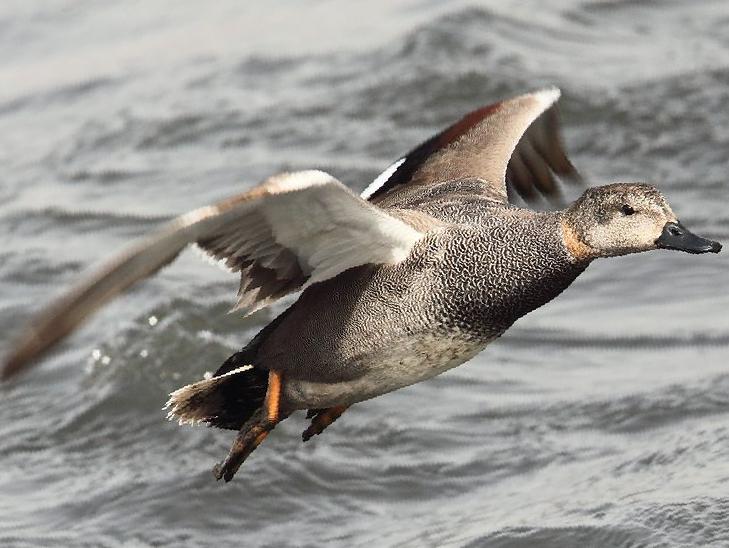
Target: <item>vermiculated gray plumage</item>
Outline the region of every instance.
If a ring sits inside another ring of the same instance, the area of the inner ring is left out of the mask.
[[[526,314],[556,297],[596,258],[666,248],[698,253],[719,252],[722,244],[692,234],[680,222],[658,190],[646,184],[616,184],[590,189],[568,208],[558,212],[539,212],[511,206],[508,196],[515,191],[528,200],[539,193],[554,201],[560,194],[555,176],[577,178],[560,142],[554,104],[560,92],[551,88],[477,109],[399,159],[358,196],[332,176],[318,170],[275,175],[249,191],[180,216],[155,233],[135,243],[40,313],[25,331],[7,357],[2,372],[6,378],[31,363],[117,294],[168,264],[188,245],[193,243],[241,274],[238,309],[249,313],[301,288],[300,298],[220,367],[214,376],[174,391],[168,403],[171,418],[240,430],[226,459],[214,469],[216,479],[230,480],[247,457],[279,422],[295,410],[309,409],[312,423],[303,433],[304,441],[322,432],[353,404],[425,380],[467,361]]]
[[[547,302],[564,290],[589,264],[575,260],[564,247],[559,213],[520,209],[483,196],[484,183],[476,178],[411,188],[379,204],[394,216],[429,215],[441,226],[417,244],[406,261],[390,267],[369,265],[354,268],[305,290],[298,300],[247,345],[235,365],[250,364],[259,372],[274,369],[287,376],[284,406],[294,409],[352,403],[416,382],[462,363],[506,331],[517,319]],[[418,353],[412,343],[428,348],[426,359],[440,366],[429,369],[418,364],[397,368]],[[253,372],[241,372],[239,382],[258,385],[260,402],[266,391]],[[217,418],[207,421],[217,426],[222,422]],[[225,407],[237,407],[229,400]]]
[[[409,193],[406,199],[382,205],[393,215],[411,208],[430,215],[442,224],[416,245],[408,259],[395,266],[364,266],[344,272],[335,278],[310,287],[284,315],[277,327],[261,339],[255,353],[255,367],[280,371],[287,377],[287,401],[296,408],[358,401],[347,384],[355,381],[362,396],[373,397],[380,387],[389,390],[422,380],[420,372],[401,371],[400,383],[383,382],[383,367],[397,368],[397,361],[406,360],[412,341],[429,341],[429,360],[442,362],[450,352],[453,356],[452,366],[459,364],[458,351],[469,357],[503,332],[520,317],[547,302],[564,290],[588,265],[571,258],[562,240],[559,214],[522,210],[472,194],[479,180],[450,181]],[[326,392],[330,401],[306,401],[297,382],[326,384],[337,383],[342,392],[340,400],[330,386]],[[367,386],[366,376],[372,375],[372,386]]]

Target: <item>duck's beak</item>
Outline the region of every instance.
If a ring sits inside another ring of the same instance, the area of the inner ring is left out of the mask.
[[[703,238],[694,234],[687,229],[678,221],[666,223],[660,236],[655,242],[658,248],[663,248],[684,251],[689,253],[698,254],[710,252],[717,253],[722,249],[722,245],[718,242]]]

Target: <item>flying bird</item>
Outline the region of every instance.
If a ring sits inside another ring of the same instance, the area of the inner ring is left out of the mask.
[[[215,478],[229,481],[250,454],[279,422],[299,410],[308,410],[304,441],[322,432],[354,404],[436,376],[471,359],[522,316],[543,305],[565,290],[595,259],[664,248],[694,253],[720,252],[721,244],[693,234],[681,224],[665,198],[654,186],[638,183],[619,183],[589,188],[570,206],[556,211],[538,211],[516,206],[510,198],[518,193],[527,203],[537,198],[560,199],[560,182],[579,177],[563,150],[555,104],[561,93],[546,88],[474,110],[394,163],[360,197],[328,173],[313,170],[274,175],[253,189],[216,204],[185,213],[115,256],[99,271],[82,280],[31,321],[5,359],[2,374],[7,379],[34,362],[115,296],[169,264],[191,243],[239,274],[241,279],[236,310],[247,315],[299,290],[299,298],[229,359],[212,376],[173,392],[168,402],[169,416],[183,423],[202,423],[239,432],[226,458],[214,468]]]

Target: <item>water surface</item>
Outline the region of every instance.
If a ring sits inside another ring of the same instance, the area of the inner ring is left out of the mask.
[[[246,319],[226,314],[237,288],[236,280],[188,255],[108,308],[21,382],[0,390],[0,543],[4,546],[555,546],[729,546],[729,254],[705,256],[658,252],[596,262],[562,297],[518,322],[510,332],[473,361],[441,377],[354,407],[324,435],[301,445],[302,416],[284,422],[227,486],[215,482],[209,469],[227,452],[233,433],[168,423],[160,409],[168,392],[216,367],[284,307],[283,303]],[[566,139],[576,163],[591,183],[639,179],[659,184],[686,225],[709,238],[729,241],[727,154],[729,147],[729,13],[725,2],[523,1],[362,3],[354,6],[328,1],[251,5],[230,1],[207,5],[178,1],[107,3],[61,0],[41,3],[10,1],[0,5],[0,328],[0,352],[31,312],[119,246],[179,213],[248,188],[275,171],[320,167],[360,191],[392,160],[464,113],[493,100],[547,85],[561,86]]]

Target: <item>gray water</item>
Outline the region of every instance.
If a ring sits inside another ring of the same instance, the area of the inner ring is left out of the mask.
[[[237,280],[203,263],[192,253],[109,307],[34,371],[0,390],[0,546],[549,546],[729,546],[729,253],[701,257],[663,251],[596,262],[562,297],[518,322],[509,333],[468,364],[441,377],[356,406],[322,436],[302,445],[303,416],[284,422],[227,485],[214,482],[210,467],[225,455],[234,433],[168,423],[161,409],[168,392],[214,369],[284,307],[283,303],[245,320],[225,313],[234,300]],[[729,241],[729,5],[726,1],[644,2],[613,1],[361,2],[306,1],[297,3],[20,1],[0,3],[0,353],[28,315],[109,253],[174,215],[248,188],[268,175],[285,169],[324,168],[359,191],[393,159],[469,110],[503,97],[551,84],[561,86],[566,139],[575,162],[592,185],[618,180],[645,180],[659,184],[688,228],[708,237]]]

